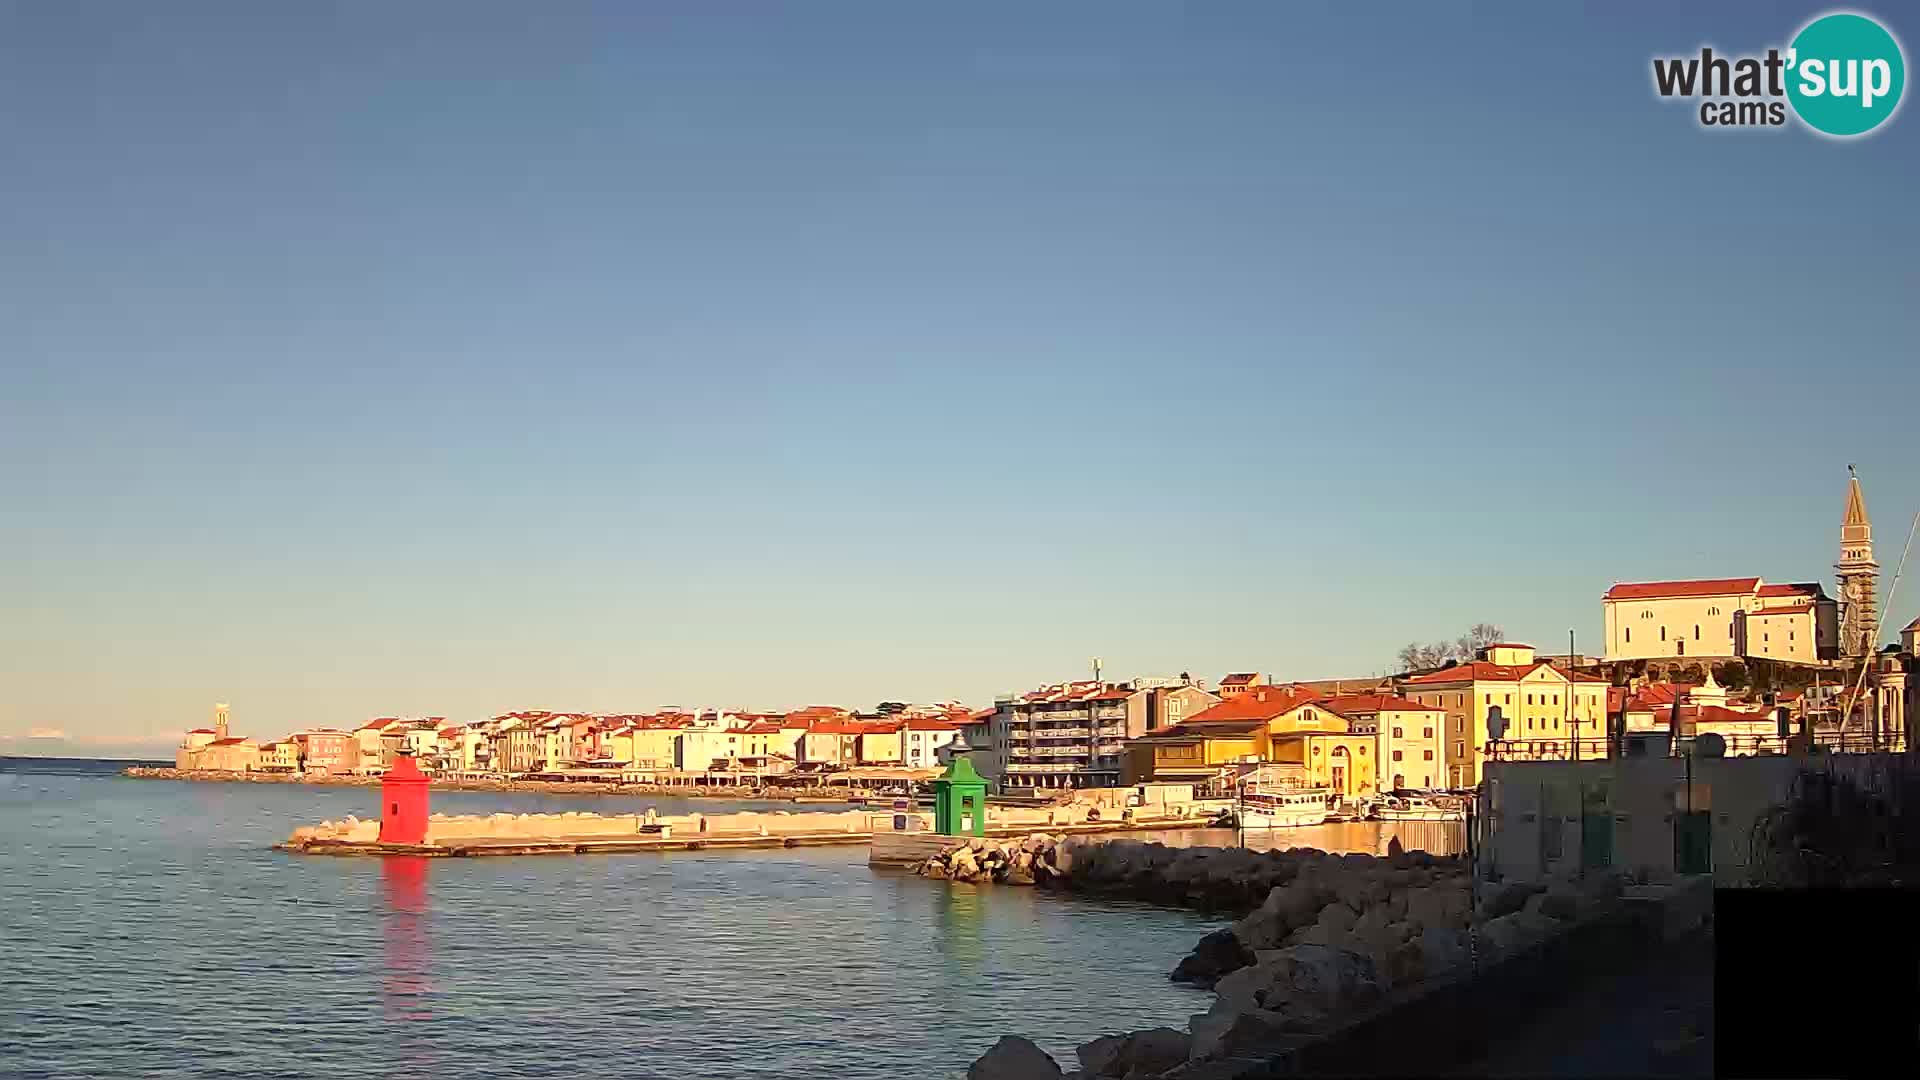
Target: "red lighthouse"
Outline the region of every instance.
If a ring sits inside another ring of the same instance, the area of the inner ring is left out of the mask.
[[[379,842],[417,845],[425,842],[429,815],[428,777],[420,771],[411,754],[396,754],[394,766],[384,775],[382,783],[382,810]]]

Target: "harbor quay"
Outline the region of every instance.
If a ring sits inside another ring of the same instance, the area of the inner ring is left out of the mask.
[[[936,808],[930,813],[915,809],[912,799],[898,799],[890,810],[790,811],[745,810],[728,813],[662,815],[652,808],[632,814],[604,815],[595,813],[450,815],[429,812],[429,778],[404,754],[381,781],[381,817],[375,821],[351,817],[298,827],[278,848],[303,854],[416,854],[452,856],[598,853],[851,844],[875,845],[874,863],[905,862],[924,855],[941,829],[983,836],[1022,836],[1037,832],[1082,833],[1188,830],[1212,824],[1226,807],[1216,801],[1195,801],[1190,785],[1150,789],[1151,802],[1123,790],[1092,791],[1070,801],[1040,806],[994,805],[985,796],[985,785],[962,758],[934,783]]]

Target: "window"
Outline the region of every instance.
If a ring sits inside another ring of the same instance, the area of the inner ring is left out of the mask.
[[[1424,751],[1424,760],[1431,761],[1434,759],[1434,752],[1430,749]]]
[[[1534,722],[1532,717],[1528,717],[1525,721],[1525,725],[1528,730],[1532,730]]]
[[[1484,704],[1490,705],[1492,703],[1491,698],[1491,693],[1484,695]]]
[[[1396,740],[1404,737],[1404,731],[1402,727],[1397,726],[1393,728],[1393,736]]]
[[[1431,774],[1423,774],[1422,781],[1423,788],[1431,788]]]
[[[1430,726],[1423,728],[1423,738],[1431,739],[1434,735],[1434,729]]]
[[[1640,618],[1644,620],[1649,620],[1653,618],[1653,613],[1649,610],[1641,612]]]
[[[1707,613],[1710,616],[1716,616],[1721,614],[1721,610],[1716,606],[1708,608]]]
[[[1512,705],[1512,694],[1509,693],[1504,695],[1503,703],[1507,705]]]
[[[1663,642],[1667,640],[1667,634],[1666,629],[1663,625],[1660,629],[1660,640]]]
[[[1465,744],[1463,741],[1455,741],[1453,754],[1456,759],[1460,759],[1466,757]]]
[[[1396,761],[1401,761],[1403,758],[1403,751],[1397,749],[1392,752],[1392,760]]]
[[[1629,644],[1631,641],[1631,627],[1625,629],[1625,639]]]
[[[1366,756],[1368,752],[1368,747],[1363,744],[1358,747],[1358,752],[1360,756]]]
[[[1526,704],[1531,706],[1534,702],[1532,693],[1531,694],[1526,695]]]
[[[1693,630],[1693,636],[1696,641],[1700,640],[1701,636],[1700,628],[1699,624],[1695,624]]]

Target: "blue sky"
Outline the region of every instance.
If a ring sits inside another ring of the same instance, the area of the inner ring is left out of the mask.
[[[0,4],[0,545],[0,736],[159,737],[200,722],[220,699],[256,734],[393,712],[475,716],[515,707],[612,709],[987,696],[1080,673],[1097,653],[1115,676],[1260,668],[1291,678],[1380,671],[1399,645],[1488,619],[1539,643],[1597,640],[1601,593],[1613,580],[1742,574],[1830,580],[1848,461],[1859,463],[1889,567],[1915,508],[1917,123],[1909,107],[1877,136],[1844,144],[1790,130],[1713,134],[1650,89],[1651,56],[1781,45],[1820,5],[1561,6],[1049,4],[221,4]],[[1892,614],[1920,612],[1911,584]]]

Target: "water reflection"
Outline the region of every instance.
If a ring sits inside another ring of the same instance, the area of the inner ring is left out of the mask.
[[[980,887],[964,883],[951,883],[947,888],[932,889],[936,946],[942,955],[958,963],[958,971],[970,974],[978,972],[985,952],[982,938],[983,908]]]
[[[1406,851],[1422,850],[1437,855],[1458,854],[1464,850],[1465,824],[1461,821],[1420,822],[1414,821],[1382,822],[1366,821],[1283,828],[1237,830],[1216,828],[1100,834],[1097,839],[1132,838],[1162,843],[1171,846],[1246,847],[1257,851],[1308,848],[1339,854],[1353,853],[1386,856],[1391,840],[1397,837]]]
[[[431,947],[427,922],[429,917],[427,876],[430,859],[420,856],[391,856],[380,859],[385,907],[381,914],[384,946],[383,999],[389,1020],[412,1021],[431,1019],[426,1000],[431,988],[430,971]]]

